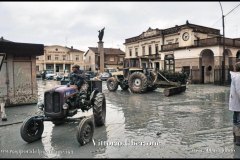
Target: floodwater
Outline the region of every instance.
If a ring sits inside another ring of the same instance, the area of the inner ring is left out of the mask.
[[[123,91],[119,88],[116,92],[109,92],[106,87],[106,83],[103,81],[103,91],[106,97],[107,105],[106,130],[107,136],[103,139],[99,137],[101,139],[94,138],[95,145],[101,147],[105,147],[103,152],[95,155],[95,157],[110,157],[108,158],[130,157],[145,158],[143,157],[160,158],[215,158],[219,157],[230,158],[236,156],[236,148],[233,144],[232,129],[232,114],[228,109],[229,91],[229,87],[210,85],[189,85],[185,93],[169,97],[165,97],[161,88],[153,92],[142,94],[133,94],[127,91]],[[49,85],[53,83],[46,83],[45,87]]]
[[[32,157],[49,158],[145,158],[240,158],[240,147],[233,145],[232,124],[232,113],[228,110],[229,92],[229,86],[203,85],[188,85],[186,92],[169,97],[165,97],[161,88],[157,89],[156,91],[143,94],[134,94],[127,91],[123,91],[119,88],[116,92],[107,91],[106,82],[103,82],[103,92],[105,95],[107,104],[106,119],[106,126],[95,128],[94,134],[92,143],[80,147],[75,136],[77,123],[68,123],[58,126],[53,125],[51,122],[44,122],[44,132],[40,141],[29,144],[25,143],[23,140],[19,140],[20,145],[17,146],[26,149],[33,148],[42,152]],[[43,99],[42,95],[45,90],[60,84],[58,81],[46,81],[38,80],[39,100]],[[78,115],[92,115],[92,109],[85,113],[80,112]],[[30,155],[22,154],[22,156],[31,157]],[[20,129],[10,128],[14,131]]]

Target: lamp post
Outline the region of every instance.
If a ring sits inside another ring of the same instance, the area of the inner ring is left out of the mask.
[[[225,15],[224,17],[222,6],[220,0],[219,3],[221,8],[222,14],[222,19],[223,33],[223,52],[222,67],[222,85],[226,84],[225,83],[225,28],[224,19]]]

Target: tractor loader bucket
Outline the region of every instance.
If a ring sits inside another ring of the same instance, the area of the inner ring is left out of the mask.
[[[158,71],[158,74],[166,81],[158,81],[158,86],[162,86],[161,87],[165,86],[164,93],[165,96],[170,96],[182,93],[183,91],[184,93],[186,89],[186,85],[180,85],[179,83],[170,81],[160,73]]]
[[[185,92],[186,88],[186,85],[181,85],[183,86],[178,86],[167,88],[164,89],[164,95],[168,97],[169,96],[176,95],[174,94],[179,94],[183,92]]]

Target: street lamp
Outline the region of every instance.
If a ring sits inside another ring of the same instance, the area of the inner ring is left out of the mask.
[[[222,6],[220,0],[219,3],[221,8],[222,14],[222,19],[223,33],[223,52],[222,67],[222,85],[226,84],[225,83],[225,30],[224,19],[225,15],[224,17]]]

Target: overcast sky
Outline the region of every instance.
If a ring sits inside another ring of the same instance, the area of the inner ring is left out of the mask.
[[[103,40],[105,48],[120,48],[125,51],[124,43],[125,39],[140,35],[142,32],[146,31],[149,27],[154,28],[164,29],[178,25],[185,24],[187,19],[190,23],[220,29],[222,35],[222,22],[221,18],[222,14],[219,1],[211,2],[0,2],[0,35],[9,40],[16,42],[44,44],[45,45],[55,45],[70,46],[83,51],[87,51],[89,47],[97,47],[98,37],[98,30],[105,28]],[[225,36],[231,38],[240,38],[240,6],[225,17]],[[240,3],[236,1],[230,2],[221,2],[224,16]]]

